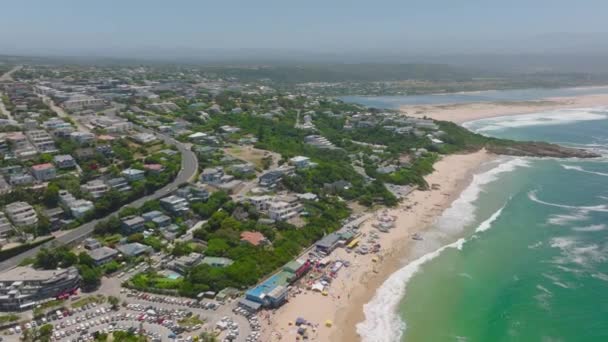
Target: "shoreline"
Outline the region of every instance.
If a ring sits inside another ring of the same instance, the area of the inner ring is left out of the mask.
[[[431,228],[436,219],[442,214],[471,182],[474,175],[482,165],[497,157],[483,150],[474,153],[445,156],[435,164],[435,171],[426,177],[432,189],[425,191],[414,191],[400,203],[398,207],[387,210],[388,215],[395,217],[395,227],[387,233],[381,233],[372,227],[373,219],[361,225],[360,232],[368,236],[372,231],[379,234],[378,242],[383,248],[376,254],[358,255],[354,253],[347,253],[345,248],[338,248],[329,256],[333,260],[348,260],[352,266],[340,270],[327,291],[327,296],[303,289],[300,293],[290,298],[289,302],[273,312],[266,312],[261,314],[263,325],[263,341],[294,341],[298,330],[293,323],[299,316],[313,323],[316,327],[309,337],[311,341],[356,341],[361,339],[356,331],[356,324],[364,320],[363,306],[371,300],[379,286],[393,273],[411,261],[413,248],[416,241],[411,239],[411,235]],[[328,320],[333,322],[333,327],[327,327],[323,324]],[[385,209],[381,209],[372,214],[376,215]]]
[[[608,106],[608,94],[595,94],[591,95],[583,95],[571,97],[553,97],[530,101],[496,102],[483,102],[460,104],[424,105],[403,105],[398,108],[405,115],[416,117],[428,117],[437,120],[450,121],[460,124],[471,121],[496,117],[528,114],[545,111],[591,107]]]

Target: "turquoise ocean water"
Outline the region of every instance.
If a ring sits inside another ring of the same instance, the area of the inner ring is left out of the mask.
[[[608,341],[608,112],[608,108],[585,108],[481,120],[466,124],[469,129],[488,135],[518,139],[543,140],[595,150],[607,156],[594,160],[531,159],[503,157],[484,166],[474,178],[472,183],[436,223],[436,227],[424,234],[424,240],[416,244],[412,257],[414,261],[391,276],[378,290],[374,298],[364,308],[366,319],[356,327],[365,341]]]

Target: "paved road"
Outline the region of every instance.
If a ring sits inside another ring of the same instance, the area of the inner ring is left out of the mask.
[[[21,69],[23,67],[20,65],[14,67],[1,76],[0,77],[0,81],[13,81],[12,74],[17,71]]]
[[[38,95],[46,105],[47,105],[60,117],[65,118],[69,118],[74,122],[77,127],[79,131],[90,132],[90,130],[85,126],[76,118],[71,116],[64,111],[64,109],[59,106],[57,106],[53,100],[49,97],[44,95]]]
[[[174,181],[150,195],[143,197],[126,205],[133,207],[141,207],[146,201],[155,200],[161,198],[176,190],[179,186],[192,180],[196,175],[198,167],[198,161],[195,154],[190,150],[188,146],[183,144],[168,136],[157,134],[167,144],[175,145],[182,155],[181,165],[181,169]],[[67,244],[76,241],[80,241],[92,234],[95,224],[116,215],[120,209],[102,218],[91,221],[69,231],[65,234],[40,246],[36,247],[0,263],[0,272],[17,266],[20,262],[26,258],[35,256],[38,251],[44,247],[51,247],[55,244]],[[148,132],[152,131],[140,128],[142,130]]]
[[[2,93],[0,93],[0,113],[1,113],[6,116],[7,116],[8,119],[13,120],[14,120],[10,111],[7,110],[5,106],[3,101],[1,99],[4,94]]]

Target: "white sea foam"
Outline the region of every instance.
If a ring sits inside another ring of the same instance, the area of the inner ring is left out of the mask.
[[[572,165],[567,165],[561,164],[562,167],[567,170],[572,170],[582,172],[584,173],[597,175],[602,176],[608,176],[608,173],[599,172],[586,170],[580,166]]]
[[[455,242],[428,253],[411,262],[393,274],[379,287],[371,301],[364,305],[365,320],[357,325],[356,329],[363,342],[390,342],[400,340],[406,325],[397,314],[396,309],[399,303],[405,295],[407,283],[420,268],[425,263],[437,257],[445,250],[449,248],[461,249],[466,240],[462,238]],[[475,175],[471,183],[452,204],[450,208],[446,209],[435,223],[436,227],[443,232],[452,235],[459,233],[469,224],[475,220],[475,207],[473,203],[478,197],[482,190],[483,186],[498,179],[499,174],[513,171],[519,167],[526,167],[530,165],[529,161],[521,158],[510,158],[501,160],[499,165],[483,173]],[[500,214],[502,207],[476,229],[480,231],[487,230]]]
[[[500,130],[510,128],[534,126],[561,125],[582,121],[603,120],[608,119],[608,115],[599,108],[583,108],[579,109],[564,109],[531,114],[527,114],[489,118],[465,123],[464,126],[477,132],[484,132]]]
[[[577,210],[570,214],[556,214],[548,216],[547,223],[554,225],[567,225],[573,222],[577,222],[584,221],[589,219],[588,210]]]
[[[585,267],[590,267],[594,263],[602,262],[607,260],[608,256],[606,255],[607,247],[602,248],[600,245],[594,244],[584,244],[578,239],[574,237],[556,237],[551,240],[550,247],[561,249],[561,255],[553,259],[554,263],[559,265],[570,264],[576,264]]]
[[[592,277],[598,279],[608,282],[608,274],[606,274],[598,272],[599,273],[596,273],[592,274]]]
[[[499,160],[499,165],[483,173],[474,175],[473,179],[471,183],[452,204],[449,208],[445,210],[434,224],[443,232],[452,234],[461,232],[464,227],[474,222],[475,218],[475,207],[474,202],[482,191],[482,187],[498,179],[499,175],[504,173],[511,172],[520,167],[530,167],[530,161],[522,158],[506,158]],[[491,224],[497,218],[499,213],[487,224]],[[482,228],[480,231],[487,229]]]
[[[541,200],[537,197],[537,190],[532,191],[528,192],[529,199],[535,202],[549,206],[567,209],[571,209],[587,211],[604,212],[608,212],[608,205],[586,206],[576,206],[554,203]]]
[[[506,206],[506,204],[497,211],[488,219],[480,224],[475,231],[476,232],[482,232],[487,230],[491,228],[492,224],[496,221],[501,214],[503,210]]]
[[[403,297],[405,293],[405,285],[420,268],[425,263],[437,257],[445,250],[449,248],[454,248],[461,249],[466,239],[461,238],[455,242],[442,247],[415,260],[391,275],[381,286],[377,291],[376,294],[369,303],[365,304],[363,309],[366,319],[357,325],[356,329],[358,334],[362,337],[362,341],[369,342],[385,342],[399,341],[405,328],[405,324],[395,312],[396,307]]]
[[[596,225],[592,225],[581,227],[574,227],[573,229],[574,231],[585,232],[594,232],[606,230],[607,226],[606,224],[594,224]]]

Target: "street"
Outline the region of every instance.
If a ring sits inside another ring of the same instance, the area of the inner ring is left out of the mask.
[[[185,145],[177,141],[172,138],[161,134],[156,135],[168,144],[175,145],[183,156],[181,162],[182,166],[176,178],[170,183],[150,195],[138,199],[125,205],[132,207],[141,207],[146,201],[155,200],[164,197],[176,189],[181,185],[190,181],[196,176],[198,168],[198,161],[196,155]],[[97,223],[107,219],[118,214],[120,208],[104,217],[91,221],[80,226],[53,240],[47,242],[37,247],[33,248],[0,263],[0,272],[16,266],[24,259],[35,256],[38,251],[42,248],[49,248],[57,245],[68,244],[76,241],[80,241],[91,235]],[[150,132],[155,133],[149,130],[143,130]]]

